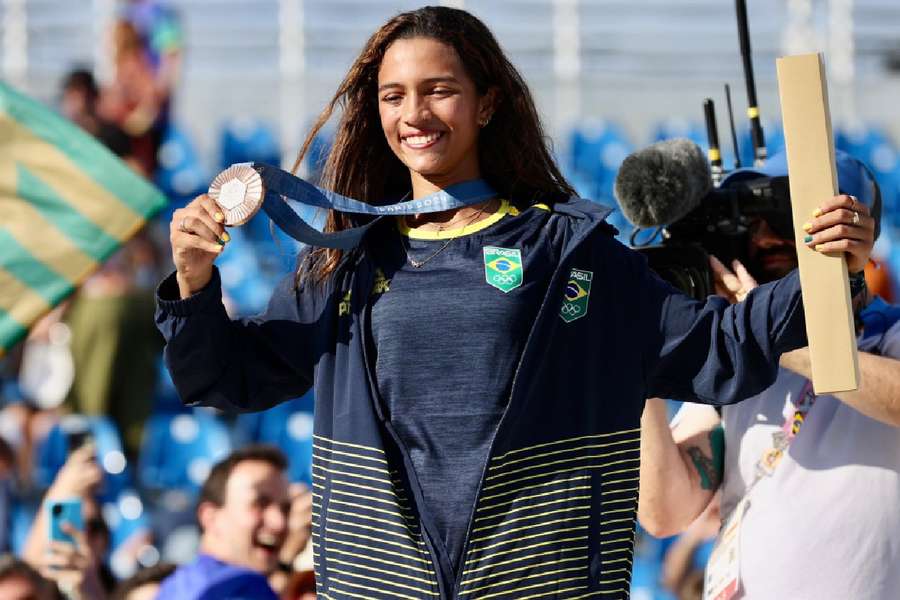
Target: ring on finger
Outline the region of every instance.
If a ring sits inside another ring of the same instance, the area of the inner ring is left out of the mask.
[[[852,224],[857,227],[860,223],[860,216],[858,212],[857,211],[853,211]]]
[[[189,233],[188,228],[187,230],[185,222],[187,217],[183,217],[180,222],[179,226],[179,230],[184,233]]]

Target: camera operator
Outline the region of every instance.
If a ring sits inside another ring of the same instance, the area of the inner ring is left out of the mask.
[[[685,404],[669,425],[663,400],[649,399],[643,415],[639,520],[652,535],[665,536],[683,531],[704,509],[720,489],[724,530],[738,533],[732,537],[721,533],[707,571],[707,591],[714,580],[730,590],[724,597],[762,598],[873,599],[895,598],[900,585],[900,542],[900,347],[900,309],[869,295],[863,283],[851,286],[859,331],[858,345],[861,382],[858,391],[817,396],[813,393],[808,348],[783,355],[777,381],[764,392],[741,403],[721,408]],[[859,161],[839,152],[837,163],[841,193],[852,194],[850,209],[867,205],[872,216],[848,211],[811,215],[803,242],[819,250],[846,251],[850,273],[861,273],[867,261],[854,253],[854,241],[838,247],[819,248],[830,231],[841,231],[860,244],[877,236],[880,204],[876,183]],[[711,259],[717,292],[733,302],[753,302],[752,289],[759,283],[778,278],[798,266],[794,240],[777,234],[764,218],[752,221],[745,265],[736,260],[728,266]],[[733,177],[778,177],[788,175],[784,156],[773,157],[764,169],[736,171]],[[716,552],[728,543],[732,561],[716,561]],[[847,224],[834,219],[843,215]]]

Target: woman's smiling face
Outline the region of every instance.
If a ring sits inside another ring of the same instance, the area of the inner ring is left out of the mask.
[[[378,72],[378,104],[382,127],[389,145],[395,154],[410,170],[413,177],[419,176],[440,187],[479,177],[477,142],[481,123],[490,116],[489,95],[481,96],[465,70],[461,60],[452,47],[430,38],[416,37],[394,41],[386,51]]]

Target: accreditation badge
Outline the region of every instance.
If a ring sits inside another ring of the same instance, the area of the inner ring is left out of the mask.
[[[729,600],[736,598],[741,588],[740,575],[740,535],[743,517],[749,505],[749,500],[745,498],[739,503],[725,522],[721,529],[710,556],[705,573],[703,600]]]

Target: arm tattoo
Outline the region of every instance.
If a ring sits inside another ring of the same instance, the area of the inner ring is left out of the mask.
[[[724,431],[720,425],[708,433],[712,456],[705,455],[699,447],[693,446],[686,450],[700,476],[701,489],[716,490],[722,482],[724,462]]]

